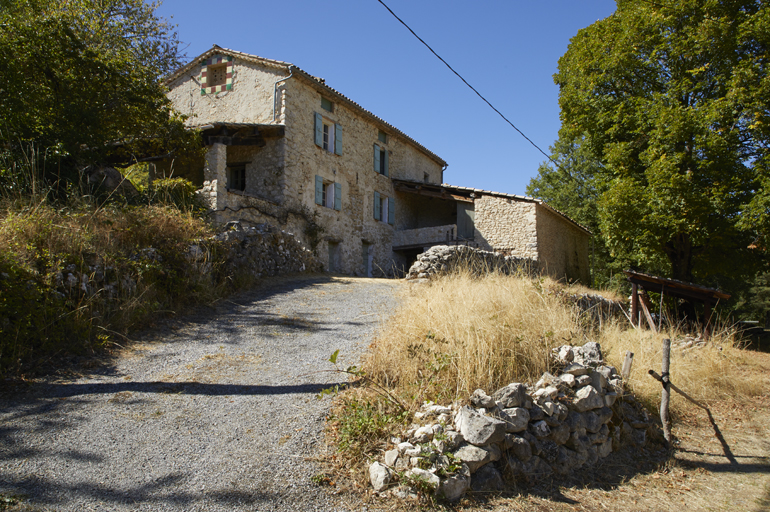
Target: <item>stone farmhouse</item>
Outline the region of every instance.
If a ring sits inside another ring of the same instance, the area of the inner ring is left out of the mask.
[[[426,247],[449,243],[464,243],[538,261],[540,268],[555,277],[589,282],[588,250],[590,231],[537,199],[442,184],[446,162],[415,140],[312,75],[291,64],[215,46],[167,77],[168,94],[178,112],[189,116],[188,125],[201,130],[207,153],[204,161],[174,168],[174,174],[186,176],[199,185],[218,221],[239,220],[248,223],[269,223],[293,233],[316,252],[328,271],[367,276],[400,275]]]

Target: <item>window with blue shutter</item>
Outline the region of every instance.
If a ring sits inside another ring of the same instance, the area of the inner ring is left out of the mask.
[[[388,200],[388,217],[387,221],[390,225],[394,225],[395,215],[395,205],[394,198],[390,197],[386,200]]]
[[[382,173],[385,177],[389,176],[388,161],[388,151],[387,149],[383,149],[382,154],[382,161],[381,165]]]
[[[339,124],[335,124],[335,131],[334,129],[335,134],[334,151],[336,155],[342,155],[342,126]]]
[[[324,205],[324,187],[323,178],[317,174],[315,177],[315,203],[318,205]]]
[[[342,193],[341,188],[341,184],[339,183],[334,183],[334,209],[338,211],[342,210],[341,209],[341,197]]]
[[[315,113],[315,144],[319,146],[319,147],[323,147],[323,118],[320,113]]]
[[[388,151],[386,148],[382,147],[377,144],[374,144],[374,171],[381,174],[385,176],[389,176],[388,165]]]
[[[374,202],[373,204],[374,218],[378,220],[382,219],[381,218],[380,203],[380,195],[379,193],[375,191],[374,194]]]

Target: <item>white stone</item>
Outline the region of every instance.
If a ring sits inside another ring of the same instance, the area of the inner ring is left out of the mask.
[[[387,488],[391,481],[394,473],[386,466],[378,462],[373,462],[369,468],[369,472],[370,482],[375,491],[379,492]]]

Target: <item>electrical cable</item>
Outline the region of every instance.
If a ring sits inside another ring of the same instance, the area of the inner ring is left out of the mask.
[[[561,168],[557,162],[529,138],[496,108],[492,104],[446,61],[421,38],[400,18],[385,4],[383,0],[376,0],[381,4],[405,27],[432,53],[454,73],[459,78],[478,96],[504,120],[512,127],[525,139],[557,167]]]

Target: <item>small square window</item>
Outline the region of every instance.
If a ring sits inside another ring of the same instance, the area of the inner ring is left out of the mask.
[[[229,56],[224,56],[218,55],[205,60],[202,64],[200,76],[201,92],[202,95],[217,93],[231,90],[233,85],[233,58]]]
[[[379,130],[378,133],[378,140],[383,143],[387,143],[387,134],[381,130]]]
[[[329,99],[325,98],[321,98],[321,108],[329,112],[333,112],[333,107],[334,105]]]
[[[207,67],[207,85],[212,87],[226,84],[227,67],[227,63],[219,63],[221,64],[212,65]]]

